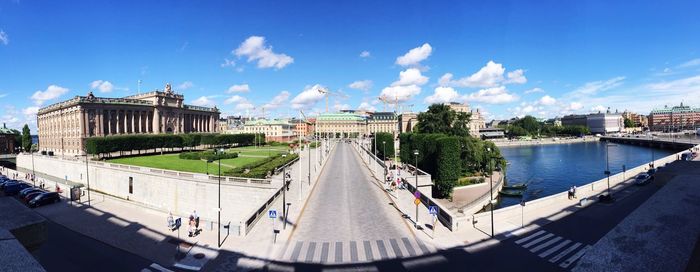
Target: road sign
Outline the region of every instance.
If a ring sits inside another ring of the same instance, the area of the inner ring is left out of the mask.
[[[421,195],[419,191],[415,191],[414,194],[415,198],[419,199]]]
[[[421,202],[422,201],[418,198],[417,197],[414,201],[415,205],[419,205]]]
[[[271,210],[269,210],[268,213],[269,218],[273,218],[271,219],[277,218],[277,211],[273,209]]]
[[[437,215],[438,211],[438,210],[437,206],[433,205],[434,206],[430,206],[429,209],[429,213],[433,215]]]

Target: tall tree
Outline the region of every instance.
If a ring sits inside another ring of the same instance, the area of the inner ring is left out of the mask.
[[[471,113],[458,112],[454,121],[452,124],[452,133],[450,134],[457,136],[468,136],[469,134],[469,122],[471,117]]]
[[[458,113],[445,104],[432,104],[428,109],[428,111],[418,114],[418,123],[416,127],[417,131],[421,133],[439,133],[443,134],[464,136],[469,135],[468,125],[470,117],[470,113]]]
[[[30,130],[27,124],[25,124],[22,130],[22,147],[25,152],[31,152],[32,141],[31,139]]]

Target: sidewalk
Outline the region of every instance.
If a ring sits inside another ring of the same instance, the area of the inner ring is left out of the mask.
[[[166,267],[176,267],[192,270],[199,270],[209,261],[217,258],[219,254],[217,246],[218,239],[216,229],[207,222],[200,224],[201,233],[194,237],[188,237],[188,220],[187,215],[182,216],[182,225],[178,231],[170,231],[167,227],[168,214],[139,204],[91,191],[90,207],[87,203],[87,193],[80,202],[70,202],[65,200],[57,204],[45,206],[35,209],[39,213],[47,218],[68,228],[114,246],[144,257]],[[270,259],[275,248],[280,246],[291,231],[291,225],[287,226],[287,231],[279,234],[277,244],[273,245],[272,227],[268,217],[260,219],[246,237],[239,237],[236,232],[226,236],[226,232],[221,234],[222,250]],[[286,201],[291,203],[290,222],[298,216],[300,203],[304,203],[310,193],[306,175],[301,176],[303,183],[299,183],[299,165],[302,173],[308,173],[308,152],[302,152],[299,161],[292,166],[291,174],[292,178]],[[316,179],[320,172],[321,165],[312,165],[311,186],[315,184]],[[281,218],[282,212],[281,195],[273,204]],[[180,260],[175,259],[178,250],[178,245],[185,258]],[[316,149],[311,149],[311,161],[317,161]],[[54,190],[54,181],[46,182],[48,190]],[[194,258],[197,253],[203,253],[205,258]],[[282,229],[282,221],[277,221],[277,228]],[[69,189],[61,187],[64,193]],[[36,173],[40,178],[48,178]],[[299,197],[300,188],[303,194]],[[172,217],[178,218],[177,214]]]

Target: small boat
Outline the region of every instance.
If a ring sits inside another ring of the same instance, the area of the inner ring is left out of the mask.
[[[501,190],[503,191],[499,191],[499,195],[500,194],[504,196],[511,197],[522,197],[523,193],[523,191],[513,190]]]
[[[504,185],[503,188],[505,190],[520,190],[528,188],[526,183],[518,183],[520,184]]]

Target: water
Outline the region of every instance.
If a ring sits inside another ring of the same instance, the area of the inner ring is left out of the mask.
[[[507,147],[500,147],[501,152],[509,163],[506,174],[509,184],[528,182],[528,187],[524,194],[522,199],[526,201],[551,195],[568,190],[573,185],[579,186],[607,177],[604,173],[606,166],[606,148],[604,142],[583,142],[585,143],[562,144],[531,146]],[[624,164],[629,169],[651,162],[652,157],[652,148],[632,145],[617,144],[609,147],[609,156],[610,170],[613,174],[621,172]],[[522,198],[504,197],[500,197],[499,206],[504,207],[519,204]],[[656,159],[670,155],[678,151],[654,148],[654,155]]]

